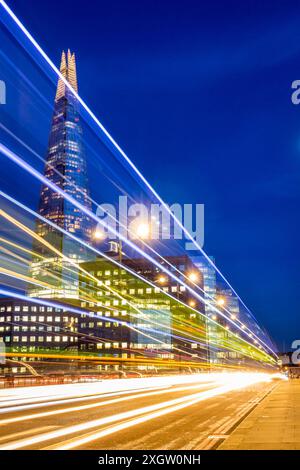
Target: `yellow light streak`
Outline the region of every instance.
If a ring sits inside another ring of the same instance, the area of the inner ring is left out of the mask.
[[[248,373],[250,374],[232,374],[231,376],[223,374],[223,385],[213,389],[148,406],[79,424],[67,427],[28,438],[23,439],[0,446],[0,450],[13,450],[31,446],[54,439],[90,430],[97,427],[104,426],[119,421],[126,420],[130,420],[92,434],[74,439],[66,444],[58,444],[52,447],[62,450],[65,450],[81,446],[89,442],[114,433],[118,431],[156,418],[179,410],[208,399],[261,382],[266,382],[270,380],[271,374]]]

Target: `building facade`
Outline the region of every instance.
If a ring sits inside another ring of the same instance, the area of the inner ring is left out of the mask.
[[[78,319],[77,315],[71,314],[64,309],[16,299],[2,298],[0,304],[0,336],[5,345],[7,352],[45,352],[63,350],[77,349],[77,344],[78,340],[77,331]]]
[[[185,287],[174,281],[161,270],[145,259],[123,259],[123,268],[118,267],[110,260],[103,258],[81,264],[82,268],[90,275],[80,278],[80,291],[82,296],[94,300],[90,302],[82,302],[81,307],[94,310],[94,318],[83,314],[79,320],[78,331],[85,336],[90,336],[92,341],[83,343],[79,340],[79,350],[84,351],[96,351],[103,356],[115,356],[124,358],[140,356],[186,360],[196,356],[207,362],[205,320],[203,315],[199,314],[199,310],[203,312],[203,304],[192,297]],[[195,271],[195,267],[187,256],[166,258],[168,262],[184,273],[190,273]],[[197,281],[201,286],[204,280],[199,275]],[[187,326],[189,330],[188,336],[186,332]]]
[[[86,157],[84,148],[82,128],[80,120],[79,104],[73,92],[65,84],[62,79],[59,79],[56,93],[44,174],[49,181],[57,186],[58,191],[54,191],[47,183],[42,185],[38,212],[45,220],[38,219],[36,223],[36,235],[47,243],[35,239],[34,248],[36,255],[33,259],[31,267],[31,274],[34,279],[46,283],[49,287],[30,287],[29,294],[34,297],[45,298],[78,298],[78,272],[75,265],[68,263],[67,258],[72,259],[75,263],[86,259],[86,254],[81,245],[49,224],[49,221],[65,231],[85,241],[89,240],[91,236],[91,223],[86,213],[66,199],[60,190],[82,205],[85,209],[91,209],[91,204],[89,196]],[[78,92],[75,56],[68,51],[67,55],[63,51],[61,60],[60,71],[75,92]],[[47,244],[51,245],[52,249]]]
[[[0,339],[5,343],[6,349],[12,352],[37,352],[59,350],[77,350],[77,331],[78,315],[69,313],[63,308],[57,308],[47,305],[46,299],[65,300],[69,303],[77,305],[79,280],[78,263],[86,259],[86,254],[79,243],[73,242],[67,234],[69,233],[87,242],[91,235],[91,224],[86,214],[63,197],[62,191],[86,208],[91,209],[89,196],[86,158],[84,147],[79,105],[74,93],[59,78],[56,92],[45,165],[44,175],[49,181],[57,186],[58,191],[54,191],[49,185],[43,184],[41,188],[38,212],[40,216],[36,221],[35,231],[36,237],[33,241],[33,256],[29,271],[33,282],[28,285],[28,296],[32,298],[45,299],[45,305],[31,301],[12,299],[0,299]],[[60,72],[76,93],[78,91],[75,55],[68,51],[62,53]],[[56,229],[51,223],[64,230],[65,234]]]

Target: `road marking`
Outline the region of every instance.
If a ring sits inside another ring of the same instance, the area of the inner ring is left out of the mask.
[[[223,376],[223,385],[206,391],[193,394],[183,397],[125,412],[67,427],[46,433],[15,441],[0,447],[1,450],[7,450],[18,449],[35,445],[39,443],[78,433],[80,433],[114,423],[119,422],[118,424],[91,434],[91,436],[85,437],[80,436],[70,444],[63,445],[58,443],[56,448],[65,450],[81,446],[89,442],[114,433],[127,428],[165,415],[182,409],[202,401],[253,385],[262,382],[269,382],[270,376],[266,374],[254,373],[241,374],[227,376]]]
[[[52,425],[49,426],[45,426],[37,428],[31,429],[24,431],[7,435],[0,437],[0,442],[7,441],[9,442],[9,438],[14,439],[17,437],[20,437],[28,435],[37,434],[41,432],[46,431],[52,429],[58,428],[59,426]]]
[[[267,391],[262,392],[257,398],[250,400],[241,406],[239,408],[235,416],[230,418],[220,427],[215,431],[217,433],[224,432],[224,433],[229,431],[240,421],[245,417],[276,387],[276,384],[268,388]],[[212,448],[216,445],[213,440],[209,440],[209,435],[208,438],[204,440],[201,444],[200,450],[208,450]],[[228,437],[231,435],[229,434],[226,436]]]

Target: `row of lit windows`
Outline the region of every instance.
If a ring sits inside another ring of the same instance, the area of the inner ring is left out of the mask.
[[[11,311],[18,312],[30,312],[28,311],[35,312],[61,312],[62,310],[58,308],[40,306],[36,306],[32,305],[30,306],[26,305],[22,306],[15,305],[17,306],[6,306],[8,307],[2,306],[0,308],[0,312],[13,312]]]
[[[124,289],[121,292],[122,295],[130,294],[128,295],[140,295],[156,293],[157,294],[161,293],[162,289],[165,292],[169,292],[175,293],[179,291],[184,293],[186,289],[185,286],[171,286],[170,288],[167,286],[161,288],[157,287],[153,288],[149,287],[145,288],[140,288],[134,289],[136,288]],[[113,295],[113,292],[109,291],[101,291],[101,290],[97,292],[97,295],[100,296],[107,295],[105,296]],[[105,283],[100,282],[99,281],[98,286],[102,286],[103,285],[110,286],[112,281],[108,280],[103,282]],[[86,287],[86,283],[82,283],[82,287]],[[91,286],[95,283],[91,282],[89,283]],[[114,282],[114,285],[117,285],[117,282]]]
[[[39,327],[33,326],[29,327],[25,326],[19,327],[21,326],[12,326],[14,327],[8,326],[0,326],[0,333],[4,332],[5,331],[11,331],[18,332],[20,331],[25,332],[32,331],[30,332],[38,331],[40,332],[45,331],[50,332],[54,331],[55,332],[59,332],[60,328],[59,327],[45,326],[37,326]],[[77,329],[75,328],[70,328],[69,332],[70,331],[77,331]]]
[[[105,276],[109,276],[113,275],[117,276],[121,274],[124,275],[126,274],[126,271],[124,269],[118,270],[119,269],[115,269],[113,270],[108,270],[100,271],[94,272],[96,271],[90,271],[90,274],[93,276],[102,277],[103,275]]]
[[[98,316],[112,317],[127,316],[128,314],[128,312],[124,310],[122,311],[108,311],[103,313],[102,311],[99,311],[95,314]],[[87,315],[82,315],[83,318],[87,317],[85,316]],[[95,315],[90,315],[88,316],[92,317]]]
[[[50,322],[57,322],[55,323],[64,322],[64,323],[71,322],[78,323],[78,318],[71,318],[66,316],[60,317],[62,316],[28,316],[26,315],[22,316],[14,315],[13,317],[9,316],[6,317],[2,316],[0,318],[0,323],[6,322],[10,322],[13,318],[13,322],[20,322],[18,321],[25,322],[45,322],[43,321]]]
[[[78,338],[74,337],[62,336],[45,336],[47,337],[41,336],[13,336],[12,338],[12,342],[21,342],[25,343],[30,342],[56,342],[54,343],[66,342],[70,341],[71,342],[77,342]],[[9,336],[5,336],[4,339],[5,342],[9,342],[11,341],[11,337]]]
[[[122,326],[115,322],[89,322],[87,323],[83,323],[79,326],[83,329],[84,328],[88,328],[103,327],[108,328]]]
[[[124,343],[112,342],[114,343],[108,342],[104,342],[106,343],[97,343],[97,349],[102,349],[119,348],[127,348],[128,346],[128,344],[123,342]]]
[[[160,293],[161,289],[157,287],[153,288],[149,287],[147,288],[143,288],[133,289],[135,288],[127,289],[123,289],[121,292],[122,296],[127,294],[132,295],[136,295],[136,294],[140,295],[156,293]],[[169,290],[173,293],[179,292],[178,291],[178,286],[171,286],[171,288],[167,287],[163,287],[162,290],[165,292],[169,292]],[[179,289],[180,293],[185,291],[185,287],[180,285]],[[99,296],[103,295],[103,291],[101,291],[97,292],[98,297]],[[109,292],[105,292],[105,295],[110,295]]]

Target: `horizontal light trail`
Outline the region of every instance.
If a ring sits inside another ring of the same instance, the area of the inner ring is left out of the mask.
[[[63,259],[75,266],[74,260],[71,260],[63,255],[55,248],[48,242],[47,242],[37,235],[32,231],[2,210],[0,210],[0,214],[12,223],[18,226],[22,230],[29,234],[36,239],[46,246],[51,250],[58,256]],[[164,344],[164,342],[146,333],[140,325],[139,330],[131,324],[122,322],[125,326],[133,331],[139,332],[145,337],[149,338],[159,344]],[[126,303],[143,316],[145,316],[145,314],[133,304],[126,299],[117,292],[117,296],[122,300],[126,300]],[[90,278],[98,284],[98,279],[96,278],[79,266],[79,270],[83,272],[86,276]],[[193,353],[185,351],[177,347],[172,348],[177,351],[182,352],[192,357],[196,357]],[[108,320],[106,321],[116,322],[120,324],[122,323],[118,320],[114,319],[115,320]],[[114,289],[108,286],[105,287],[114,293],[115,293]],[[195,342],[187,338],[186,339],[187,342]],[[226,348],[229,350],[235,350],[229,346]],[[106,319],[106,317],[100,317],[98,314],[97,318]],[[168,334],[168,336],[172,336],[175,337],[175,335]],[[159,331],[160,335],[164,332]],[[197,343],[201,345],[197,339]],[[247,358],[249,355],[246,354]]]
[[[95,408],[103,407],[114,404],[142,398],[185,391],[193,390],[199,388],[205,388],[205,386],[214,386],[214,382],[208,382],[195,385],[182,387],[170,387],[166,389],[143,393],[143,390],[136,390],[141,393],[130,395],[128,395],[128,392],[117,392],[113,395],[127,394],[125,397],[118,398],[104,401],[85,405],[65,408],[57,410],[48,411],[10,418],[0,420],[0,426],[18,422],[25,421],[52,416],[74,412],[82,411]],[[43,404],[18,406],[5,408],[4,410],[0,409],[0,414],[22,411],[26,409],[33,409],[39,407],[43,407],[54,406],[59,404],[63,404],[67,405],[73,402],[73,400],[65,400],[61,403],[57,402],[44,402]],[[97,398],[93,397],[88,400],[99,399]],[[215,386],[217,386],[219,382],[215,382]],[[98,398],[106,398],[104,394],[103,396]],[[81,401],[86,399],[80,398]]]
[[[0,450],[12,450],[24,448],[77,433],[81,433],[102,426],[124,420],[131,420],[113,427],[99,431],[91,435],[80,437],[64,445],[58,444],[54,448],[65,450],[81,446],[87,443],[126,428],[179,410],[210,398],[262,382],[268,382],[271,378],[271,374],[247,373],[242,374],[238,373],[230,376],[226,374],[223,375],[223,385],[216,388],[175,399],[121,413],[79,424],[63,428],[39,435],[13,442],[0,446]]]
[[[206,292],[198,285],[189,279],[185,273],[181,271],[166,258],[164,257],[149,244],[145,239],[139,238],[139,240],[142,244],[159,258],[166,264],[175,272],[181,275],[197,289],[198,289],[204,294],[206,299],[210,299],[207,302],[208,307],[210,305],[210,301],[217,305],[217,300],[210,295]],[[37,158],[44,163],[45,163],[44,157],[42,157],[30,147],[26,143],[20,139],[2,124],[0,122],[0,127]],[[105,210],[99,203],[89,196],[88,195],[88,200],[97,207],[101,207],[108,217],[118,224],[125,230],[132,234],[134,233],[110,213]],[[59,171],[52,165],[46,161],[46,166],[52,170],[64,180],[68,182],[69,185],[73,187],[83,195],[86,196],[84,191],[76,187],[72,180],[63,174]],[[226,312],[231,316],[232,314],[225,305],[221,309]],[[242,325],[242,323],[237,317],[236,321]],[[36,256],[40,256],[37,253]],[[251,330],[246,326],[247,329]],[[42,256],[39,257],[43,258]]]
[[[124,392],[125,393],[141,391],[147,391],[159,388],[164,388],[182,385],[207,383],[220,381],[220,379],[226,377],[226,373],[200,373],[196,374],[183,374],[138,378],[124,379],[106,379],[91,383],[55,385],[51,385],[32,387],[23,387],[12,389],[0,390],[0,407],[12,405],[22,405],[59,399],[70,399],[82,397],[83,399],[110,396],[107,394]]]
[[[79,315],[85,314],[90,317],[112,323],[117,323],[139,333],[144,336],[156,341],[156,342],[161,344],[163,342],[153,337],[134,327],[127,322],[121,321],[115,318],[105,317],[95,314],[83,309],[81,310],[75,308],[70,304],[64,304],[58,303],[54,301],[50,301],[33,297],[28,297],[24,295],[14,291],[10,291],[6,289],[0,288],[0,295],[19,299],[24,300],[41,305],[45,305],[50,306],[55,308],[59,308],[72,313],[81,314]],[[51,355],[26,353],[20,355],[20,353],[15,353],[11,356],[17,356],[21,357],[21,355],[28,357],[57,357],[64,358],[68,357],[76,359],[76,356]],[[115,362],[120,362],[125,361],[125,359],[119,358],[114,358]],[[202,364],[198,362],[190,363],[190,365],[199,366]],[[106,359],[100,356],[96,359],[100,362]],[[186,351],[181,351],[188,355],[193,356],[191,353],[187,353]],[[134,359],[135,362],[141,362],[141,359]],[[149,358],[144,360],[149,364],[150,360]],[[91,358],[86,355],[85,359],[89,360]],[[126,358],[126,362],[130,362],[130,358]],[[162,361],[160,362],[166,364],[166,361]],[[179,348],[173,348],[180,351]],[[169,365],[173,365],[171,361]],[[154,361],[153,357],[151,360]]]
[[[105,225],[101,219],[79,202],[60,188],[17,155],[2,144],[0,142],[0,151],[8,158],[37,179],[44,184],[50,187],[55,192],[59,194],[78,209],[84,213],[93,220],[103,226]],[[207,304],[234,326],[242,332],[242,334],[246,335],[251,338],[250,334],[244,330],[236,323],[213,305],[207,301],[207,299],[199,294],[181,279],[145,252],[139,247],[114,229],[111,229],[112,233],[134,250],[153,264],[178,283],[183,286],[199,300]],[[41,243],[44,243],[48,247],[48,243],[29,229],[27,229],[35,239],[41,239]],[[53,251],[58,252],[57,254],[65,259],[64,255],[59,254],[58,250],[52,248]],[[262,343],[261,339],[257,337],[258,341]],[[72,260],[68,260],[72,265]],[[124,265],[122,269],[126,269]],[[271,348],[267,346],[270,351]],[[277,354],[272,351],[275,355]]]
[[[35,280],[28,276],[20,274],[20,273],[3,268],[0,267],[0,274],[5,276],[18,279],[26,282],[32,284],[42,287],[48,288],[52,286],[51,285],[44,282]]]
[[[178,282],[185,286],[188,291],[192,293],[203,302],[208,305],[212,308],[228,322],[236,328],[241,332],[242,336],[246,336],[249,338],[249,342],[239,338],[239,339],[235,341],[242,341],[249,345],[252,349],[252,351],[256,351],[261,354],[262,354],[258,347],[253,344],[253,337],[257,339],[259,344],[263,345],[263,349],[270,351],[276,358],[276,354],[269,345],[268,345],[259,337],[253,332],[249,333],[247,329],[243,329],[239,324],[240,323],[239,319],[234,320],[226,316],[223,311],[220,311],[211,304],[208,299],[198,295],[191,287],[184,283],[180,282],[179,278],[165,269],[148,255],[147,256],[141,251],[146,258],[157,266],[158,266],[171,277]],[[170,214],[177,224],[178,221],[167,205],[160,199],[158,195],[147,181],[134,165],[124,153],[97,119],[96,117],[85,104],[73,89],[73,93],[85,110],[90,116],[106,136],[120,154],[127,162],[135,172],[138,176],[148,188],[161,203]],[[57,75],[61,76],[60,72],[57,69],[53,64],[48,57],[32,37],[26,29],[18,19],[13,13],[7,6],[5,2],[1,0],[0,3],[13,20],[23,32],[31,42],[52,68]],[[127,323],[124,323],[125,326],[139,332],[144,336],[150,338],[155,342],[163,344],[163,342],[145,333],[145,330],[143,331],[137,329]],[[259,360],[264,361],[269,361],[275,364],[276,362],[273,358],[264,356]],[[252,354],[247,351],[241,350],[240,353],[250,358]],[[199,246],[201,251],[206,258],[209,263],[215,266],[212,261],[203,251]],[[134,244],[128,244],[133,248],[140,253],[137,246]],[[65,83],[68,88],[72,89],[66,80],[62,76],[62,79]],[[76,201],[74,200],[71,202],[78,208],[80,204],[76,206]],[[227,334],[237,336],[237,334],[231,332]],[[189,234],[190,240],[194,242],[193,237]],[[187,234],[185,228],[181,226],[182,230]],[[51,186],[46,178],[47,183],[44,184]],[[99,223],[101,223],[98,218],[94,218]],[[217,322],[218,328],[222,327]],[[62,192],[62,193],[66,199],[66,194]],[[215,267],[217,272],[221,275],[217,268]],[[227,349],[231,349],[229,345],[227,345]],[[187,354],[191,355],[193,354],[183,351]],[[221,310],[227,311],[226,308]],[[57,188],[53,190],[57,192]],[[231,287],[228,281],[227,284]],[[91,214],[86,214],[89,215],[91,218]],[[70,201],[74,198],[70,198]],[[118,234],[121,240],[120,234]],[[87,213],[86,209],[84,212]],[[199,288],[195,285],[194,287]],[[34,175],[37,177],[37,174]],[[235,291],[232,289],[234,293]],[[255,339],[255,343],[257,342]],[[122,241],[126,242],[125,240]]]
[[[176,223],[183,231],[187,237],[203,255],[211,266],[213,267],[231,289],[252,317],[256,321],[255,317],[228,281],[215,264],[180,221],[176,217],[167,204],[162,199],[159,195],[118,144],[117,143],[85,102],[73,88],[67,80],[61,73],[48,56],[19,19],[9,7],[4,0],[0,0],[0,3],[10,17],[44,59],[54,72],[58,78],[62,80],[65,85],[72,93],[92,120],[105,136],[109,143],[108,148],[110,149],[112,145],[117,152],[129,165],[134,172],[162,205]]]
[[[38,235],[33,231],[1,209],[0,210],[0,215],[13,224],[28,234],[33,238],[37,240],[42,244],[46,246],[49,250],[53,251],[58,257],[70,264],[81,271],[87,276],[92,278],[96,282],[99,280],[86,271],[70,258],[67,257],[54,247],[48,242]],[[121,322],[115,319],[113,320],[109,320],[104,317],[97,315],[95,316],[100,319],[118,323],[122,324],[133,331],[137,332],[142,335],[160,344],[164,344],[164,342],[146,333],[135,327],[127,322]],[[127,303],[140,313],[142,313],[137,307],[130,305],[130,302]],[[34,284],[34,281],[28,281]],[[122,295],[119,297],[123,299]],[[187,353],[187,354],[191,355],[191,353]]]
[[[37,398],[20,399],[4,401],[1,403],[0,414],[5,414],[9,413],[13,411],[20,411],[36,409],[36,408],[49,407],[60,405],[76,403],[77,402],[95,400],[100,399],[104,399],[110,397],[122,395],[126,394],[127,396],[131,391],[136,393],[159,389],[166,388],[163,386],[153,386],[155,387],[134,388],[130,390],[121,391],[117,391],[110,393],[103,393],[95,395],[82,395],[81,397],[71,398],[66,397],[61,400],[61,395],[51,397],[46,397],[43,399],[37,401]],[[0,421],[3,423],[4,419]],[[51,401],[48,399],[51,398]]]
[[[227,379],[225,377],[231,377],[232,373],[215,373],[180,374],[163,376],[158,376],[139,378],[106,379],[91,383],[55,385],[28,387],[20,387],[20,388],[0,390],[0,406],[3,406],[3,399],[5,401],[16,403],[16,400],[21,403],[28,403],[26,400],[38,401],[59,398],[66,398],[83,397],[107,393],[124,391],[129,392],[144,388],[147,389],[155,387],[167,387],[190,384],[203,383],[209,381],[214,382]]]
[[[94,281],[98,283],[98,279],[85,270],[73,260],[69,258],[64,255],[52,245],[26,226],[8,214],[4,210],[0,209],[0,215],[13,224],[38,241],[56,254],[60,258],[70,264],[74,267],[79,269],[83,273]],[[164,344],[165,342],[148,334],[143,331],[142,332],[143,328],[138,328],[127,322],[121,322],[115,319],[113,320],[107,320],[107,321],[116,322],[125,326],[133,331],[137,332],[143,336],[150,339],[155,342],[159,344]],[[118,296],[121,300],[126,300],[127,304],[135,310],[140,314],[144,316],[145,314],[133,304],[127,300],[122,296],[119,293]],[[194,356],[192,353],[186,352],[174,346],[174,350],[181,352],[184,352],[190,356]],[[106,320],[106,317],[102,317],[98,315],[96,317],[103,320]],[[29,282],[33,284],[37,284],[31,280]],[[112,290],[109,286],[106,286],[107,289]],[[164,332],[160,332],[160,334],[164,334]],[[169,333],[168,336],[172,336]]]
[[[116,260],[111,258],[104,253],[92,247],[85,242],[79,239],[75,236],[54,224],[53,222],[49,221],[23,204],[1,191],[0,190],[0,195],[9,200],[31,214],[43,221],[80,244],[90,249],[99,255],[103,256],[103,257],[119,267],[125,270],[134,276],[142,280],[153,287],[157,287],[157,286],[125,266]],[[264,350],[267,348],[269,350],[277,357],[276,353],[263,341],[253,332],[249,333],[246,331],[232,320],[230,319],[221,311],[205,300],[207,299],[200,297],[201,301],[210,306],[219,314],[239,329],[243,333],[241,334],[246,334],[249,338],[253,338],[249,335],[251,335],[255,338],[261,343]],[[241,338],[241,342],[242,341],[249,345],[256,350],[261,353],[262,351],[254,345],[245,339]],[[177,301],[194,311],[196,313],[204,316],[202,313],[180,301]],[[211,318],[209,321],[219,327],[225,330],[225,327],[213,320]],[[162,293],[163,293],[169,297],[176,300],[171,294],[164,292],[162,288],[159,287]],[[168,274],[169,272],[162,267],[162,270]],[[180,281],[182,285],[188,288],[188,286]],[[272,357],[271,360],[272,362],[277,363]],[[86,274],[90,277],[89,273]],[[1,150],[1,143],[0,148]]]
[[[41,216],[22,204],[1,191],[0,190],[0,195],[4,197],[36,217],[41,219],[43,222],[47,223],[83,245],[108,259],[116,264],[120,267],[126,269],[129,273],[142,280],[146,283],[156,289],[157,286],[128,268],[116,262],[109,257],[103,253],[99,251],[92,248],[92,247],[78,239],[54,224]],[[122,296],[109,286],[106,286],[107,289],[113,292],[117,295],[122,299],[126,300],[129,305],[130,304],[126,298]],[[202,316],[204,315],[176,298],[177,302],[196,312]],[[163,289],[158,286],[159,290],[160,290],[162,294],[166,295],[174,300],[176,299],[169,294],[164,291]],[[92,279],[98,283],[98,279],[88,273],[87,272],[87,277]],[[139,314],[146,315],[137,309],[134,305],[130,305],[136,310]]]
[[[70,450],[84,445],[88,443],[115,433],[117,432],[143,423],[183,409],[196,404],[202,401],[227,393],[244,388],[249,385],[253,385],[266,380],[249,380],[241,383],[239,382],[234,385],[225,385],[215,389],[206,391],[189,397],[172,406],[167,402],[163,404],[162,409],[155,411],[145,415],[116,425],[89,435],[72,439],[72,441],[65,444],[61,444],[54,446],[55,449],[60,450]]]

